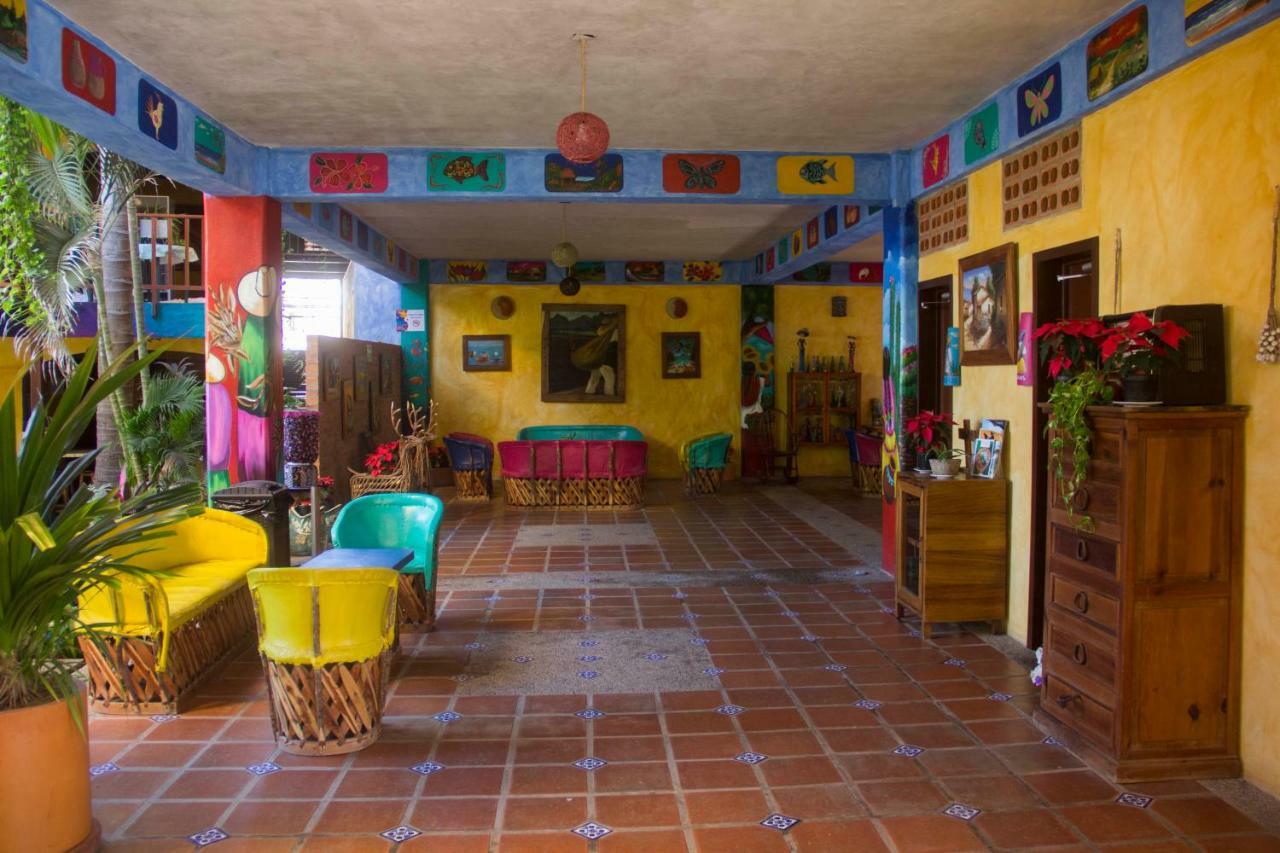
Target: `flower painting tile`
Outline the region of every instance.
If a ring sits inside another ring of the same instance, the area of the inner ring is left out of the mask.
[[[487,262],[478,260],[476,261],[448,261],[446,267],[446,278],[449,283],[474,283],[483,282],[487,276]]]
[[[479,152],[447,151],[429,153],[427,174],[428,190],[435,192],[501,192],[505,187],[505,154],[497,152]]]
[[[215,172],[221,174],[225,172],[226,163],[225,142],[225,131],[219,126],[198,114],[194,119],[194,157],[197,162]]]
[[[848,195],[853,193],[855,185],[855,170],[854,157],[847,155],[785,155],[778,158],[776,164],[776,176],[778,192],[788,195]]]
[[[584,164],[575,163],[559,154],[547,154],[545,161],[545,189],[552,193],[575,193],[579,192],[594,193],[619,192],[623,189],[623,157],[618,154],[606,154],[597,160]]]
[[[677,154],[664,155],[662,164],[663,190],[668,193],[691,194],[721,194],[728,195],[737,193],[741,185],[741,166],[738,156],[727,154]]]
[[[1090,101],[1096,100],[1137,77],[1147,70],[1149,58],[1148,11],[1146,5],[1136,7],[1095,34],[1089,41],[1087,48],[1088,97]]]
[[[723,267],[721,261],[688,261],[683,264],[683,280],[688,283],[708,283],[719,282],[723,280]]]
[[[930,142],[924,149],[922,159],[922,181],[925,189],[943,180],[949,175],[950,167],[950,138],[947,133]]]
[[[1015,103],[1017,114],[1017,128],[1019,137],[1025,136],[1034,131],[1052,124],[1060,118],[1062,113],[1062,94],[1061,65],[1056,62],[1050,66],[1022,83],[1018,88]]]
[[[178,144],[177,107],[175,99],[145,78],[140,78],[138,86],[138,129],[145,135],[172,150],[176,150]]]
[[[388,162],[386,153],[344,152],[325,152],[311,155],[309,170],[309,188],[316,193],[373,194],[385,192],[388,185]]]
[[[103,111],[113,115],[116,111],[116,64],[108,54],[68,28],[62,28],[62,81],[65,89]]]

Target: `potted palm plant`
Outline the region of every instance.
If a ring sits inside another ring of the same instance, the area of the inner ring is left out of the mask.
[[[0,769],[0,822],[5,838],[32,852],[95,848],[97,833],[90,806],[86,697],[75,675],[80,662],[67,660],[81,635],[97,640],[96,626],[81,623],[77,614],[78,596],[99,586],[119,584],[118,576],[141,573],[128,562],[166,535],[165,527],[200,510],[200,489],[193,483],[154,490],[123,500],[115,493],[81,484],[99,450],[66,463],[65,456],[95,416],[96,407],[125,383],[134,380],[160,353],[135,361],[127,354],[104,365],[98,380],[90,381],[98,355],[92,346],[49,403],[38,402],[20,435],[17,426],[24,369],[4,391],[0,409]]]

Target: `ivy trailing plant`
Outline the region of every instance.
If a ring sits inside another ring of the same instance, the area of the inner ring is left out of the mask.
[[[23,171],[32,146],[31,135],[25,111],[12,101],[0,97],[0,187],[5,188],[0,194],[0,309],[10,321],[20,324],[40,324],[47,321],[47,311],[32,285],[45,269],[45,258],[37,244],[36,224],[40,217],[39,206],[29,191],[23,178]]]
[[[1089,531],[1093,529],[1093,521],[1089,515],[1082,513],[1077,516],[1074,499],[1087,476],[1091,450],[1092,435],[1086,419],[1087,407],[1110,402],[1114,391],[1107,374],[1093,366],[1055,382],[1049,393],[1050,416],[1047,426],[1051,462],[1056,486],[1060,491],[1069,518],[1078,529]],[[1070,468],[1064,463],[1069,454]]]

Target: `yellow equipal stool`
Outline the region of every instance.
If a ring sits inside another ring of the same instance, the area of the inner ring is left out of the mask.
[[[304,755],[333,755],[361,750],[378,740],[390,663],[394,652],[398,573],[390,569],[298,569],[272,568],[251,571],[248,578],[257,617],[259,644],[267,679],[272,723],[278,745],[286,752]]]

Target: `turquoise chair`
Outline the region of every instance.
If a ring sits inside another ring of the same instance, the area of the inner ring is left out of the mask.
[[[400,588],[398,603],[401,622],[430,630],[434,625],[437,576],[438,533],[444,510],[443,502],[433,495],[418,493],[384,493],[361,496],[348,502],[340,511],[331,531],[333,547],[362,549],[381,548],[407,548],[413,550],[413,558],[400,572]]]

